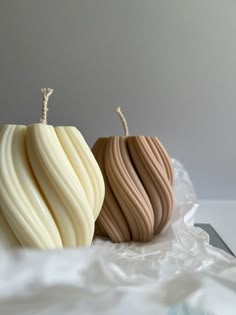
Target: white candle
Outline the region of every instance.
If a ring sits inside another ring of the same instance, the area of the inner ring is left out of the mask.
[[[74,127],[54,127],[46,124],[47,120],[47,104],[51,89],[43,89],[43,112],[41,123],[28,126],[10,125],[3,125],[0,130],[0,206],[2,213],[19,242],[23,245],[42,249],[81,246],[90,245],[94,234],[94,223],[102,206],[104,195],[104,184],[101,172],[93,155],[80,132]]]

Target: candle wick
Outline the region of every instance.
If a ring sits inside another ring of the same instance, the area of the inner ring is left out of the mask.
[[[125,136],[129,136],[129,132],[127,122],[122,112],[120,107],[118,107],[117,106],[116,111],[120,118],[123,125],[124,129]]]
[[[50,88],[41,88],[41,91],[43,95],[42,112],[42,118],[40,120],[41,123],[46,124],[47,124],[47,119],[48,105],[48,101],[50,96],[53,92],[54,90]]]

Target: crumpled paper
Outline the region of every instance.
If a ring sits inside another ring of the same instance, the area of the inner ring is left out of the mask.
[[[34,314],[49,315],[101,314],[105,315],[129,314],[202,315],[236,315],[236,259],[224,252],[209,245],[208,234],[199,228],[193,227],[194,219],[194,214],[197,209],[196,196],[192,185],[187,173],[178,161],[173,160],[175,177],[174,181],[175,207],[170,223],[163,233],[153,239],[153,241],[145,244],[137,243],[114,244],[104,239],[95,239],[91,248],[48,251],[18,250],[0,249],[0,315],[30,315]]]

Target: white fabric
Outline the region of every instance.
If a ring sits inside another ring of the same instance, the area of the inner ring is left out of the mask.
[[[134,314],[198,315],[203,314],[236,315],[236,259],[222,251],[209,245],[208,235],[201,229],[193,227],[194,215],[197,208],[195,193],[187,174],[179,162],[173,160],[175,173],[175,209],[168,228],[151,242],[146,244],[129,243],[125,244],[114,244],[106,240],[96,239],[91,247],[86,249],[41,252],[29,250],[20,250],[0,249],[0,315],[30,315],[34,314],[47,315],[55,314],[60,315],[95,314],[99,315]]]

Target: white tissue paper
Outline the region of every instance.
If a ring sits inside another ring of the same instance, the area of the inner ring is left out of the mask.
[[[0,249],[0,315],[30,315],[34,314],[49,315],[101,314],[106,315],[129,314],[202,315],[236,315],[236,259],[222,251],[209,245],[208,235],[200,228],[193,227],[194,219],[194,214],[197,208],[195,192],[186,172],[178,161],[173,160],[175,175],[174,185],[175,199],[175,206],[170,224],[162,234],[146,244],[134,243],[114,244],[107,240],[96,238],[90,248],[54,251],[12,250],[4,248]]]

